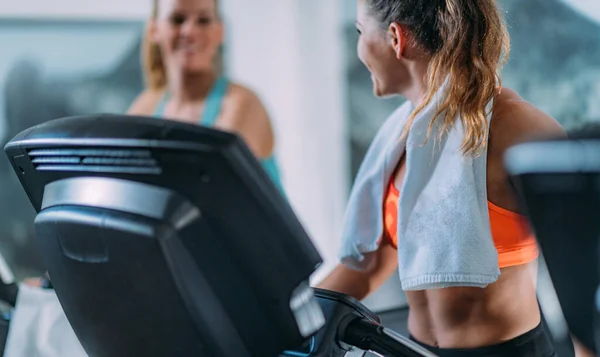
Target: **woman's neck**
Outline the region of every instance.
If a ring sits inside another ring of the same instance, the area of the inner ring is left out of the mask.
[[[190,73],[185,73],[170,71],[169,76],[169,85],[168,89],[172,98],[177,101],[184,102],[189,102],[200,101],[207,97],[217,77],[214,71],[210,71]]]
[[[429,61],[417,61],[410,62],[407,66],[407,70],[409,78],[410,79],[401,94],[406,97],[413,105],[414,107],[418,107],[424,99],[428,89],[427,76],[429,65]]]

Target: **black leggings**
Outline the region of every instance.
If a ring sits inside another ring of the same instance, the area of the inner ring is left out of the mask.
[[[511,340],[494,345],[470,349],[457,349],[439,348],[427,345],[416,340],[411,336],[409,336],[411,340],[424,347],[440,357],[529,357],[556,357],[553,345],[542,324],[532,330]]]

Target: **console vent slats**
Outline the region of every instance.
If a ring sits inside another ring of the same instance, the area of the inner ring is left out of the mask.
[[[157,161],[153,158],[150,150],[140,149],[122,149],[88,148],[83,149],[75,148],[54,148],[50,149],[34,149],[29,151],[28,154],[36,170],[41,171],[67,171],[90,172],[108,172],[113,173],[117,172],[137,174],[161,174],[161,169]]]

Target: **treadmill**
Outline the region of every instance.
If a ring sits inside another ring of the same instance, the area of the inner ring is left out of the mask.
[[[10,315],[5,309],[14,307],[17,299],[18,288],[12,271],[9,267],[2,253],[0,251],[0,356],[3,356],[8,335]]]
[[[288,203],[238,136],[209,128],[153,118],[117,115],[93,115],[58,119],[24,130],[7,144],[4,151],[38,215],[35,219],[36,239],[56,293],[67,317],[83,347],[91,357],[150,356],[264,357],[273,356],[367,356],[371,351],[383,356],[434,356],[430,352],[381,325],[377,316],[349,296],[309,287],[308,280],[322,260]]]
[[[521,204],[533,227],[569,331],[574,336],[593,353],[597,353],[600,340],[599,327],[600,295],[598,291],[600,280],[598,259],[600,231],[600,135],[589,135],[584,132],[570,138],[524,143],[510,148],[505,155],[505,164],[520,198]]]

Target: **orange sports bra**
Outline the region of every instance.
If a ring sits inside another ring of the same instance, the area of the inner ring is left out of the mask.
[[[491,230],[492,235],[495,246],[498,252],[499,264],[499,268],[504,268],[528,263],[537,259],[539,252],[537,242],[534,236],[530,230],[525,217],[497,206],[488,201],[488,206]],[[392,176],[384,203],[384,239],[386,239],[397,249],[398,247],[397,224],[399,192],[395,186]]]

